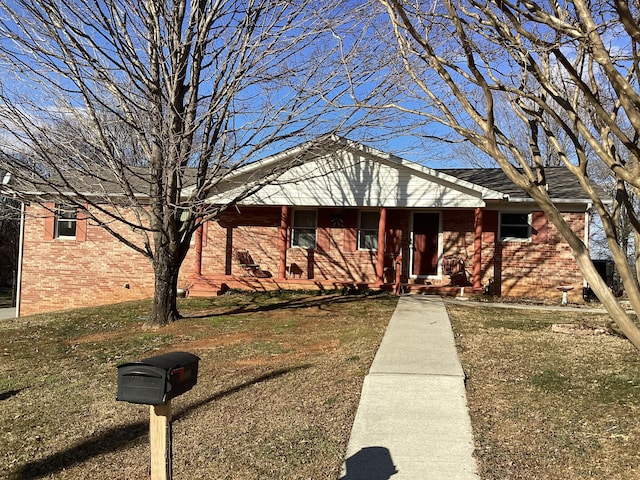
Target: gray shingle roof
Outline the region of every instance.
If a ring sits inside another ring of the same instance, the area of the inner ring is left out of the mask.
[[[511,181],[501,169],[497,168],[472,168],[468,169],[460,168],[452,168],[450,169],[437,169],[438,171],[481,186],[507,194],[512,198],[532,198],[511,182]],[[588,201],[589,199],[576,177],[572,175],[563,167],[546,167],[545,171],[548,188],[549,193],[552,199],[571,200],[579,200]],[[596,185],[595,186],[603,197],[607,197],[605,191]]]

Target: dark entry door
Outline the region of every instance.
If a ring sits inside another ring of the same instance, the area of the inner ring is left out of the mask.
[[[413,214],[413,263],[412,272],[414,276],[436,275],[438,264],[438,244],[439,222],[439,213],[429,213],[417,212]]]

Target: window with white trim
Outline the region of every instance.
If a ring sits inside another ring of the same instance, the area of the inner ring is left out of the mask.
[[[360,213],[358,235],[358,249],[363,250],[377,250],[378,246],[378,231],[380,215],[378,211],[361,211]]]
[[[309,249],[315,248],[316,244],[317,217],[315,210],[294,210],[291,240],[292,247],[299,247]]]
[[[77,218],[77,209],[71,206],[62,204],[56,204],[55,221],[55,238],[76,238]]]
[[[529,241],[531,237],[531,213],[503,213],[500,214],[500,231],[499,235],[501,241]]]

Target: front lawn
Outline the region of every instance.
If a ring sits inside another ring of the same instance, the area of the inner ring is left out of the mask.
[[[187,318],[160,330],[145,330],[142,325],[151,308],[147,301],[63,312],[0,322],[0,463],[0,476],[17,479],[47,478],[74,479],[148,479],[148,407],[115,401],[118,364],[177,349],[194,353],[201,358],[198,382],[194,389],[173,401],[173,423],[174,477],[181,479],[336,479],[343,459],[363,380],[397,301],[389,295],[308,295],[289,293],[267,293],[259,294],[230,294],[212,299],[181,299],[180,310]]]
[[[150,310],[147,301],[0,321],[0,478],[148,479],[148,407],[115,401],[117,364],[169,351],[184,349],[201,357],[198,385],[173,402],[174,477],[182,479],[337,479],[364,378],[397,301],[388,295],[354,296],[283,293],[231,294],[213,299],[183,299],[179,305],[186,319],[160,330],[144,330],[143,323]],[[572,310],[546,311],[449,304],[448,308],[467,379],[467,393],[482,479],[630,479],[639,468],[640,355],[627,341],[614,335],[583,335],[588,327],[607,327],[608,317]],[[576,331],[552,332],[552,324],[576,325]]]
[[[614,335],[586,335],[601,332],[608,324],[608,316],[572,310],[551,311],[506,309],[497,307],[457,306],[449,305],[448,310],[455,332],[460,356],[467,376],[467,393],[482,480],[587,479],[626,480],[637,477],[640,470],[640,421],[640,355],[627,340]],[[557,334],[552,331],[553,324],[568,324],[575,328],[561,328]]]

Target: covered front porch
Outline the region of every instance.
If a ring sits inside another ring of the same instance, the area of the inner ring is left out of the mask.
[[[312,247],[303,248],[295,244],[303,237],[294,219],[298,210],[290,206],[272,207],[245,206],[199,228],[194,239],[193,270],[182,276],[181,285],[186,286],[191,295],[214,295],[230,289],[264,290],[287,289],[320,290],[349,289],[383,289],[397,293],[415,292],[457,295],[465,291],[482,292],[482,209],[414,209],[381,207],[376,209],[330,208],[303,209],[304,214],[313,213],[314,222],[302,231],[311,238]],[[375,218],[375,224],[363,225],[365,219]]]

